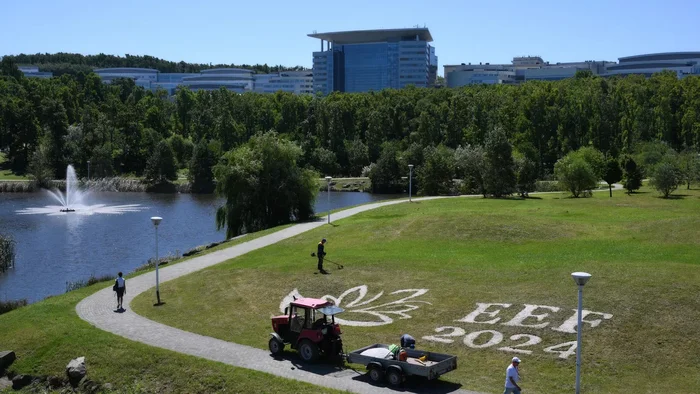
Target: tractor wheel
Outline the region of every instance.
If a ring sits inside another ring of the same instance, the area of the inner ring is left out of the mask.
[[[373,382],[377,383],[381,382],[384,376],[384,374],[381,368],[376,366],[375,366],[370,369],[368,374],[370,378]]]
[[[389,383],[393,386],[400,386],[403,380],[403,377],[401,372],[395,369],[392,369],[387,372],[387,379]]]
[[[269,340],[269,348],[270,352],[274,355],[278,355],[282,353],[284,349],[285,345],[277,339],[273,337]]]
[[[302,359],[306,362],[313,362],[318,358],[319,354],[319,350],[317,345],[308,340],[304,340],[299,347],[299,353]]]

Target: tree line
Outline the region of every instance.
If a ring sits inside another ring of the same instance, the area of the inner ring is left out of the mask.
[[[243,64],[239,65],[231,64],[215,64],[190,63],[182,61],[178,62],[169,61],[155,57],[146,55],[142,56],[126,54],[124,57],[100,53],[96,55],[85,55],[73,53],[66,53],[44,54],[39,53],[35,54],[27,54],[9,55],[3,56],[17,65],[33,65],[38,66],[40,71],[53,72],[55,77],[68,74],[90,73],[95,68],[130,67],[155,69],[164,73],[197,73],[205,69],[218,68],[240,68],[252,70],[258,73],[268,73],[289,70],[304,70],[302,66],[290,67],[285,67],[278,65],[257,64],[253,65]]]
[[[0,146],[15,174],[31,173],[37,180],[64,177],[66,164],[72,163],[81,176],[86,176],[89,160],[93,178],[129,174],[143,176],[153,185],[173,181],[178,170],[187,169],[195,192],[212,192],[216,178],[211,168],[227,158],[225,153],[245,145],[255,134],[270,131],[301,148],[294,163],[323,175],[342,176],[370,175],[374,192],[396,192],[406,189],[407,164],[416,165],[415,191],[427,194],[449,193],[450,179],[462,179],[462,190],[501,195],[517,191],[527,193],[535,179],[551,179],[556,173],[556,163],[570,153],[587,147],[623,165],[649,143],[660,144],[677,153],[697,151],[700,141],[700,78],[692,76],[679,80],[674,73],[659,73],[648,79],[638,76],[601,78],[582,71],[573,78],[555,82],[528,82],[518,86],[498,85],[469,86],[457,89],[405,89],[353,94],[335,93],[325,97],[308,95],[235,93],[226,90],[194,92],[184,88],[169,98],[164,91],[150,92],[136,86],[132,80],[122,79],[106,85],[93,73],[42,79],[24,78],[15,66],[13,58],[5,56],[0,64]]]

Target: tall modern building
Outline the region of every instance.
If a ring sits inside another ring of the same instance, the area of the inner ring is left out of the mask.
[[[667,70],[673,71],[680,78],[690,75],[696,75],[700,74],[700,52],[671,52],[667,53],[658,53],[624,57],[619,58],[619,64],[615,64],[607,67],[606,71],[608,76],[617,75],[628,75],[633,74],[644,75],[648,77],[655,73]]]
[[[327,94],[333,91],[346,92],[356,92],[377,91],[387,88],[399,89],[411,85],[422,87],[432,86],[430,66],[434,60],[436,68],[437,58],[430,44],[433,40],[428,28],[409,28],[407,29],[391,29],[317,33],[309,34],[309,37],[321,39],[321,50],[313,53],[313,79],[314,91]]]

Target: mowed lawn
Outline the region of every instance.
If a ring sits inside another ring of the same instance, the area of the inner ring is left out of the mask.
[[[337,391],[274,376],[268,374],[230,366],[138,343],[101,330],[80,319],[75,312],[76,304],[89,295],[114,283],[102,282],[89,287],[46,299],[40,302],[0,315],[0,350],[14,350],[18,358],[10,369],[18,374],[47,375],[65,377],[65,367],[71,359],[85,355],[88,374],[88,378],[100,383],[112,383],[115,393],[209,393],[218,392],[241,393],[339,393]],[[217,246],[209,251],[214,251],[270,233],[275,230],[266,230]]]
[[[513,355],[521,357],[522,386],[526,392],[554,393],[571,392],[574,388],[577,290],[569,274],[584,270],[594,275],[584,290],[584,321],[582,383],[585,392],[609,393],[638,392],[696,392],[700,384],[700,263],[700,190],[678,190],[682,197],[665,200],[648,190],[631,196],[617,191],[612,199],[603,191],[591,198],[573,199],[561,194],[549,194],[526,200],[508,199],[455,198],[399,204],[359,214],[162,285],[161,294],[168,304],[154,309],[152,291],[138,296],[131,306],[139,313],[174,327],[260,348],[266,348],[271,329],[269,317],[280,313],[280,302],[295,289],[306,297],[338,296],[355,287],[339,301],[347,311],[340,317],[351,322],[342,325],[346,352],[373,343],[397,343],[404,332],[416,337],[419,349],[454,354],[459,358],[458,369],[440,379],[462,384],[463,388],[488,392],[502,392],[505,369]],[[341,270],[326,262],[330,275],[315,274],[316,260],[310,256],[322,236],[328,239],[327,257],[346,266]]]

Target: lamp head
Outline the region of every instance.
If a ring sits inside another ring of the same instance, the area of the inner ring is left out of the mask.
[[[153,216],[155,217],[151,217],[151,220],[154,225],[154,226],[158,226],[162,220],[162,217]]]
[[[329,181],[333,178],[331,176],[327,176],[324,178],[328,181]]]
[[[571,274],[571,275],[573,279],[577,285],[581,286],[585,285],[590,278],[591,278],[591,274],[584,272],[575,272]]]
[[[408,165],[409,169],[413,169],[414,165],[412,164],[410,164]]]

